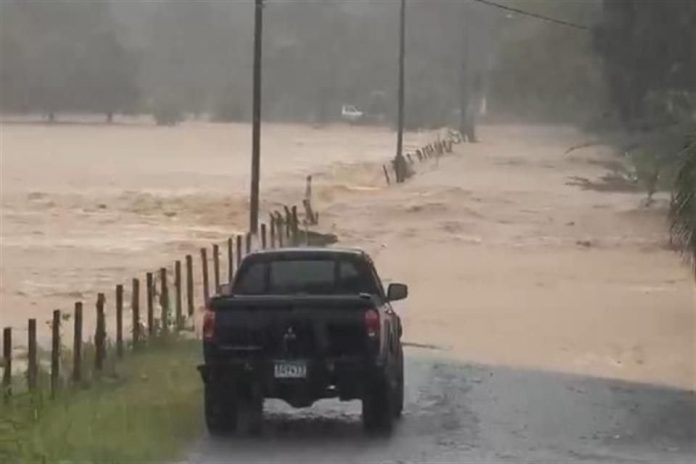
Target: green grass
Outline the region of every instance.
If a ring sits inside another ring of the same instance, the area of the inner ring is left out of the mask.
[[[0,406],[0,462],[54,463],[59,462],[102,463],[161,462],[178,457],[187,445],[197,438],[203,431],[201,407],[202,383],[195,367],[200,361],[200,342],[193,340],[161,341],[136,354],[129,353],[127,358],[116,366],[115,375],[106,376],[86,389],[75,390],[66,389],[54,400],[25,394],[14,398],[9,406]]]

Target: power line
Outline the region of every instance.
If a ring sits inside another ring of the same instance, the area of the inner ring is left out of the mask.
[[[589,31],[591,28],[587,26],[570,22],[563,20],[550,17],[540,14],[519,9],[505,5],[500,4],[489,0],[472,0],[474,1],[489,6],[516,13],[525,16],[527,16],[553,23],[570,27],[581,30]]]

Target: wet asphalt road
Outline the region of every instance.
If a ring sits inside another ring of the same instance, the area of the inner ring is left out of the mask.
[[[405,414],[390,438],[370,438],[362,432],[359,403],[321,402],[306,410],[293,410],[279,402],[267,402],[265,428],[261,437],[205,438],[194,447],[186,462],[190,464],[209,463],[503,463],[696,463],[696,400],[694,393],[648,385],[546,372],[477,365],[468,365],[422,355],[423,350],[411,350],[406,368],[407,381]]]

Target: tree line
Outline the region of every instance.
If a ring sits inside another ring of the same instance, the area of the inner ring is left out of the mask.
[[[252,22],[254,2],[178,1],[83,2],[72,0],[6,0],[0,3],[0,111],[41,114],[51,119],[64,112],[102,113],[108,118],[117,113],[155,113],[164,121],[174,121],[182,113],[211,116],[220,121],[248,121],[251,108]],[[408,2],[406,87],[407,123],[410,128],[436,126],[456,120],[459,96],[470,75],[483,75],[493,110],[528,116],[530,105],[540,108],[538,117],[547,117],[552,107],[568,116],[587,102],[587,85],[580,85],[595,70],[588,64],[589,47],[563,32],[540,28],[538,24],[521,20],[509,21],[496,10],[467,2],[441,1],[434,7],[433,2]],[[354,104],[371,113],[380,113],[390,120],[396,109],[398,2],[374,0],[361,1],[287,2],[268,0],[264,9],[264,118],[312,122],[329,122],[338,118],[342,103]],[[570,15],[586,15],[594,6],[579,0],[564,1],[565,9],[555,6],[558,2],[543,0],[528,5]],[[552,64],[546,57],[548,51],[584,63],[555,66],[563,72],[546,75],[542,86],[538,78]],[[537,49],[538,60],[533,67],[523,56]],[[555,98],[570,89],[573,98],[564,98],[565,107]],[[580,76],[573,72],[583,66]],[[564,41],[552,34],[563,34]]]
[[[0,79],[0,108],[3,112],[40,113],[51,119],[65,112],[101,113],[110,118],[117,113],[153,113],[166,122],[174,122],[181,114],[210,115],[215,119],[228,121],[249,120],[251,105],[251,85],[253,2],[181,1],[84,2],[72,0],[6,0],[0,3],[0,52],[2,59]],[[278,2],[268,0],[265,7],[264,62],[264,117],[271,119],[324,122],[336,119],[343,103],[355,104],[372,112],[389,113],[395,110],[397,8],[390,2]],[[407,99],[420,109],[412,118],[446,117],[447,94],[457,90],[458,48],[447,43],[459,35],[451,31],[452,25],[437,26],[442,14],[414,3],[409,36],[414,44],[409,71],[414,86]]]
[[[629,127],[658,114],[664,119],[681,117],[693,107],[696,43],[694,23],[696,4],[686,1],[622,0],[499,0],[515,7],[588,26],[589,31],[580,31],[472,2],[407,2],[406,113],[409,128],[435,126],[456,121],[460,95],[476,76],[481,76],[490,114],[518,118],[574,122],[607,114]],[[221,121],[250,120],[253,2],[147,0],[86,2],[73,0],[4,0],[0,5],[0,111],[43,114],[50,119],[63,112],[102,113],[108,118],[117,113],[156,113],[166,121],[181,114],[206,115]],[[396,110],[398,2],[384,0],[303,2],[267,0],[265,9],[264,46],[263,115],[268,119],[327,123],[338,118],[341,104],[348,103],[390,118]]]

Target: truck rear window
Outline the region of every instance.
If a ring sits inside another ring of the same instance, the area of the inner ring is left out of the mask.
[[[234,294],[277,294],[281,295],[294,294],[324,295],[337,294],[357,294],[361,293],[378,294],[378,290],[371,278],[368,270],[361,272],[358,263],[345,260],[305,260],[298,259],[294,260],[282,260],[252,263],[242,268],[235,285]]]

